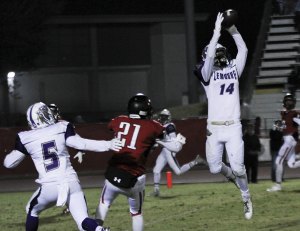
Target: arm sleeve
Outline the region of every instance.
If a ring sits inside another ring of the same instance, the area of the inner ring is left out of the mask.
[[[236,65],[239,77],[240,77],[244,69],[246,62],[248,51],[247,47],[240,33],[236,30],[233,32],[231,32],[231,34],[234,40],[237,47],[238,52],[236,58]]]
[[[169,141],[163,142],[165,141],[159,140],[156,141],[156,142],[161,145],[165,148],[167,148],[169,151],[174,152],[179,152],[182,148],[183,145],[179,142],[175,140]]]
[[[21,141],[20,137],[18,136],[20,135],[17,135],[15,143],[15,147],[14,149],[26,155],[30,155],[29,154],[27,150]]]
[[[4,158],[4,163],[3,163],[6,168],[13,168],[17,166],[25,157],[26,155],[21,152],[17,150],[13,150],[13,151],[6,155],[5,160]]]
[[[204,64],[201,70],[202,77],[205,82],[208,82],[212,74],[213,70],[215,54],[215,49],[220,36],[220,32],[215,30],[214,31],[213,36],[208,46],[207,51],[206,60],[205,58]]]
[[[100,141],[82,138],[77,133],[76,135],[70,136],[66,139],[66,145],[73,148],[80,150],[84,150],[97,152],[101,152],[108,151],[110,146],[110,142],[112,141]]]

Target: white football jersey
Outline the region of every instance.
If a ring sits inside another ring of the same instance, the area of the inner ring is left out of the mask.
[[[30,155],[39,174],[39,179],[36,181],[39,183],[47,183],[61,181],[78,181],[77,175],[71,164],[70,160],[70,156],[67,149],[66,143],[66,139],[70,136],[76,135],[73,126],[69,122],[62,121],[44,128],[21,132],[18,135],[20,139],[16,146],[22,153]]]
[[[198,65],[196,65],[196,69],[194,72],[199,79],[204,87],[207,96],[208,102],[208,121],[223,121],[240,120],[240,107],[239,84],[239,79],[242,73],[245,66],[248,51],[245,43],[240,34],[236,31],[232,36],[234,40],[237,47],[238,51],[236,58],[231,60],[225,67],[219,68],[214,65],[215,54],[212,56],[207,55],[205,59]],[[208,47],[209,50],[212,47],[214,50],[218,42],[212,39]]]
[[[239,78],[235,60],[232,60],[229,65],[222,69],[218,69],[213,71],[211,76],[209,82],[201,82],[204,87],[207,96],[208,102],[208,121],[217,121],[240,120],[240,108],[239,85]]]

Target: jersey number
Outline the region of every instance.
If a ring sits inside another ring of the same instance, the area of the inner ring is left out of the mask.
[[[136,150],[136,147],[135,147],[139,131],[141,126],[136,124],[132,124],[125,122],[121,122],[119,126],[119,128],[123,129],[123,131],[118,132],[117,137],[117,138],[121,140],[122,142],[123,147],[124,147],[126,142],[126,138],[122,138],[122,136],[124,136],[128,135],[128,134],[131,129],[135,129],[133,131],[131,140],[129,145],[127,145],[127,148]]]
[[[234,90],[234,83],[232,83],[227,87],[225,86],[227,85],[223,84],[220,86],[221,90],[220,91],[220,95],[223,95],[224,93],[224,91],[230,94],[232,94]],[[226,87],[226,89],[224,88]]]
[[[50,171],[51,171],[59,167],[59,159],[57,154],[57,150],[55,141],[49,141],[51,142],[43,143],[42,146],[43,153],[44,159],[44,166],[47,172]]]

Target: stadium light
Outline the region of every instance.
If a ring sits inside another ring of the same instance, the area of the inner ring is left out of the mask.
[[[8,88],[9,93],[13,93],[14,91],[14,84],[15,76],[15,72],[8,72],[7,76],[7,80]]]

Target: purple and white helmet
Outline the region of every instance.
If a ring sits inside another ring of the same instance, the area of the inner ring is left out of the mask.
[[[26,113],[27,117],[27,122],[31,129],[35,129],[42,128],[46,127],[50,125],[55,124],[55,120],[51,111],[47,105],[41,102],[39,102],[32,105],[28,108]]]

